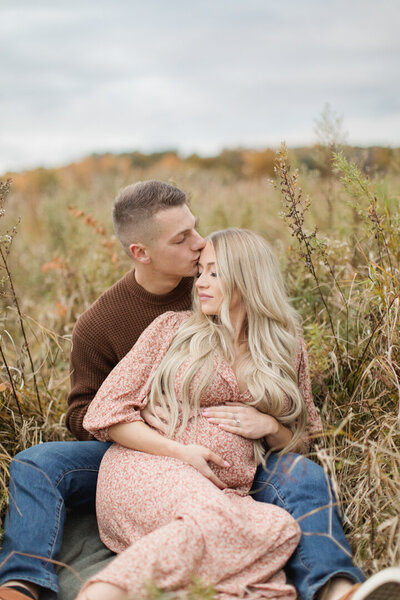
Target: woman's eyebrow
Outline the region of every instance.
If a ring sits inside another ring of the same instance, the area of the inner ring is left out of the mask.
[[[206,266],[214,266],[215,264],[215,262],[210,262],[206,263]],[[199,259],[198,264],[199,266],[203,266],[203,265]]]

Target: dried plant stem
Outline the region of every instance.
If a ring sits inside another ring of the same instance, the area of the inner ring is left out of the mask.
[[[23,417],[21,407],[15,387],[13,379],[9,369],[7,361],[2,348],[1,343],[0,344],[0,353],[6,369],[7,373],[11,386],[16,403],[21,420],[23,420]]]
[[[349,372],[347,379],[345,380],[345,384],[348,388],[352,395],[351,400],[353,399],[357,391],[358,386],[362,376],[362,374],[356,374],[362,368],[364,360],[367,355],[370,346],[373,339],[376,334],[380,329],[386,317],[385,312],[376,323],[372,331],[364,348],[361,356],[358,361],[357,368],[355,372]],[[387,313],[389,312],[396,300],[400,298],[400,294],[397,294],[391,301],[387,308]]]
[[[24,326],[23,319],[18,300],[15,290],[11,273],[8,267],[7,259],[1,247],[0,248],[0,253],[4,267],[7,273],[8,279],[10,286],[14,303],[18,313],[19,322],[24,341],[24,345],[30,362],[33,379],[34,387],[37,399],[40,415],[44,417],[39,391],[37,383],[33,361],[28,342]]]
[[[368,468],[367,472],[368,484],[368,503],[369,507],[370,529],[370,541],[371,553],[374,553],[376,535],[374,503],[374,495],[375,489],[372,480],[371,476],[372,464],[372,451],[369,442],[369,432],[367,431],[366,443],[367,451],[367,464]]]
[[[341,352],[333,322],[331,313],[321,288],[321,285],[314,265],[313,256],[314,249],[311,243],[312,239],[318,243],[315,230],[312,234],[307,234],[304,229],[304,213],[308,207],[302,205],[302,191],[300,187],[296,194],[297,182],[297,176],[290,175],[290,167],[287,162],[287,151],[284,143],[278,153],[275,165],[275,169],[280,178],[280,183],[279,188],[284,198],[287,211],[284,215],[285,219],[292,231],[292,235],[296,238],[303,249],[302,254],[307,267],[316,283],[319,296],[324,306],[328,319],[340,365],[343,367],[343,361]],[[342,290],[339,288],[340,293],[343,296]]]

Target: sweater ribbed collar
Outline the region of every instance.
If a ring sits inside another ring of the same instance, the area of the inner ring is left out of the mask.
[[[170,292],[161,295],[150,293],[137,283],[134,272],[134,269],[130,270],[124,278],[127,285],[131,293],[143,302],[147,304],[167,306],[169,303],[173,303],[185,296],[190,296],[193,284],[193,277],[187,277],[183,278],[176,288],[175,288]]]

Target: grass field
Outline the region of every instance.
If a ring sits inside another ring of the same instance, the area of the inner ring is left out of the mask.
[[[79,314],[104,290],[124,274],[131,264],[114,239],[111,222],[112,201],[120,188],[137,180],[155,178],[170,181],[190,193],[192,210],[199,218],[199,231],[205,235],[214,230],[232,225],[256,230],[271,241],[280,260],[294,305],[301,313],[310,356],[314,394],[325,424],[325,435],[317,441],[314,454],[332,478],[339,495],[344,521],[356,562],[369,573],[400,562],[400,337],[399,333],[400,251],[399,167],[394,164],[384,172],[371,169],[369,178],[339,155],[331,172],[302,167],[298,173],[288,167],[293,160],[281,149],[273,176],[260,169],[249,176],[222,165],[207,167],[166,154],[153,164],[137,166],[127,156],[90,158],[62,169],[42,170],[14,175],[10,193],[6,183],[2,183],[0,225],[1,273],[0,279],[1,405],[1,500],[3,512],[7,502],[7,474],[10,457],[21,449],[44,440],[68,439],[64,418],[68,388],[68,361],[72,328]]]

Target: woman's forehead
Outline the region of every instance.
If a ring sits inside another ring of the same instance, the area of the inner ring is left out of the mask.
[[[209,241],[207,241],[205,246],[201,251],[199,260],[199,264],[200,264],[204,266],[208,264],[214,264],[215,262],[215,252],[212,243]]]

